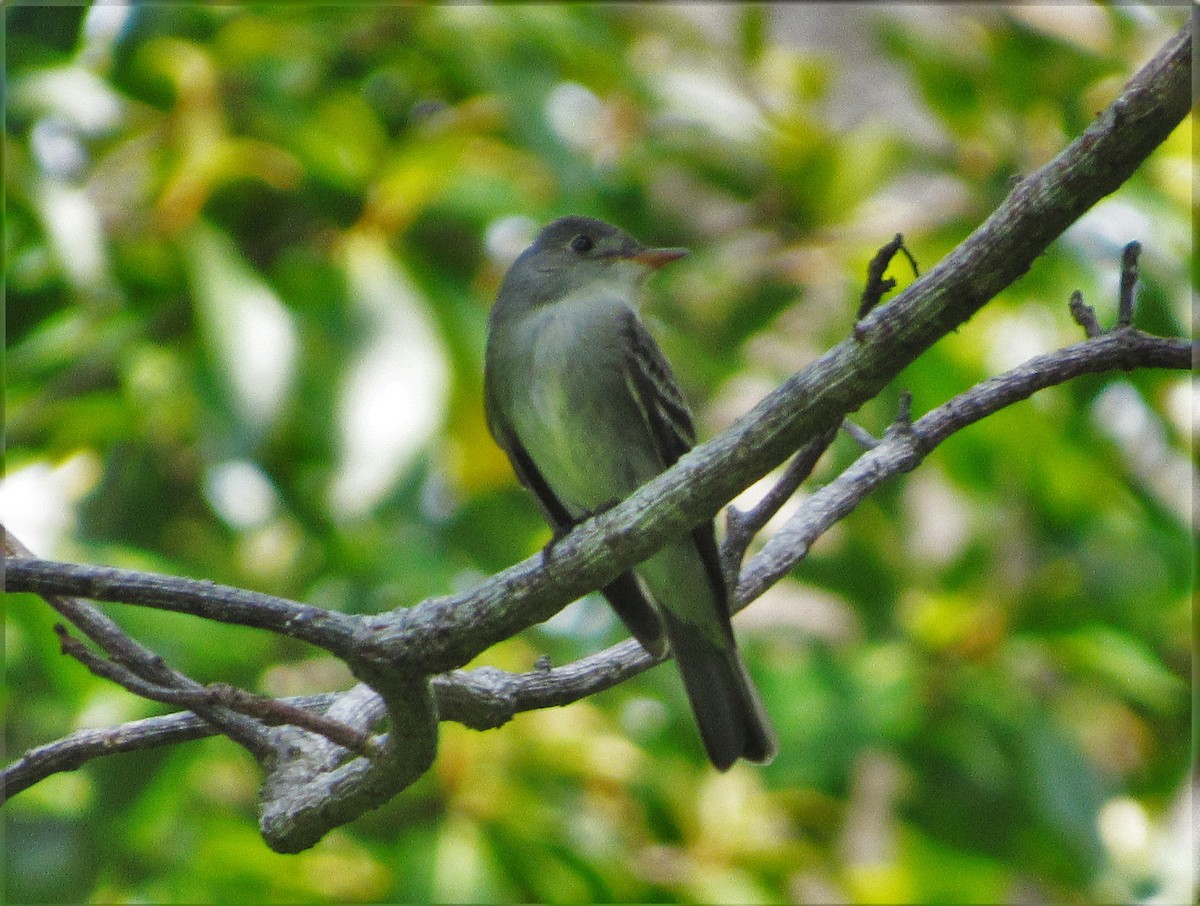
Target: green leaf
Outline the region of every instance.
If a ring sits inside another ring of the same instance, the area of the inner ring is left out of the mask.
[[[747,65],[752,65],[758,62],[762,55],[766,44],[769,27],[769,8],[763,4],[748,4],[739,9],[738,24],[739,48],[742,61]]]

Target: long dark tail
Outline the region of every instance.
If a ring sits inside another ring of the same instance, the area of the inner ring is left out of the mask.
[[[633,573],[624,573],[602,590],[604,595],[629,631],[648,652],[657,658],[666,653],[667,643],[662,622],[640,586]]]
[[[769,762],[777,752],[777,739],[759,695],[752,682],[731,636],[727,645],[715,645],[699,629],[664,610],[660,612],[664,620],[669,641],[709,758],[715,767],[726,771],[739,757],[761,763]]]

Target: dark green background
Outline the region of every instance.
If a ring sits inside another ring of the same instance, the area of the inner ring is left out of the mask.
[[[605,217],[652,243],[694,249],[651,283],[646,310],[708,437],[849,330],[868,260],[898,229],[928,269],[1003,199],[1012,176],[1039,167],[1078,133],[1185,17],[1183,9],[1083,8],[1043,18],[1032,8],[926,9],[925,19],[874,6],[849,19],[857,58],[836,41],[802,51],[788,44],[786,7],[710,7],[716,27],[687,6],[384,7],[145,5],[108,40],[79,7],[6,8],[7,520],[14,532],[60,500],[65,523],[37,554],[201,577],[360,613],[403,605],[473,583],[539,548],[548,534],[482,423],[481,370],[486,314],[507,261],[486,243],[490,225],[520,215],[531,228],[569,211]],[[825,538],[791,578],[739,620],[744,649],[783,740],[774,764],[717,775],[706,765],[675,672],[666,666],[573,707],[529,714],[486,734],[444,724],[435,768],[411,789],[298,857],[273,855],[256,835],[257,766],[225,739],[95,762],[20,794],[5,810],[8,902],[605,901],[1106,902],[1188,890],[1189,853],[1169,861],[1189,766],[1192,550],[1185,378],[1169,373],[1093,377],[1048,391],[952,438],[914,474],[888,484]],[[918,415],[1002,368],[1080,337],[1065,304],[1077,287],[1111,325],[1120,245],[1144,242],[1138,325],[1173,336],[1187,331],[1191,130],[1185,124],[1116,195],[1046,253],[1023,280],[924,357],[856,418],[881,432],[907,387]],[[162,712],[58,656],[51,610],[33,597],[6,600],[6,741],[9,757],[74,730]],[[193,677],[282,694],[344,687],[341,666],[291,641],[161,613],[107,605],[125,627]],[[342,398],[359,358],[403,305],[418,352],[391,358],[408,389],[379,386],[374,419],[400,419],[435,401],[413,453],[365,511],[347,516],[327,503],[341,459]],[[490,650],[479,661],[524,671],[543,651],[562,664],[622,637],[608,613],[592,602]],[[278,335],[241,319],[256,298],[295,345],[290,377],[261,409],[246,400],[274,378],[237,390],[244,353]],[[249,466],[274,499],[263,518],[239,526],[215,503],[210,484],[228,462]],[[575,144],[549,124],[547,98],[588,99],[597,121]],[[93,240],[54,238],[64,196],[96,216]],[[850,115],[837,86],[866,69],[883,74]],[[60,173],[43,144],[58,129],[84,156]],[[814,478],[828,482],[857,452],[841,437]],[[10,488],[30,479],[43,497],[18,505]],[[1144,823],[1149,837],[1123,847],[1111,839]],[[690,90],[710,91],[697,113]]]

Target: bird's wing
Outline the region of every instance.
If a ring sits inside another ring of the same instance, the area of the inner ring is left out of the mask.
[[[631,395],[638,406],[665,469],[671,466],[695,444],[695,431],[690,412],[681,394],[670,366],[654,339],[646,330],[635,312],[628,310],[622,324],[622,333],[626,382]]]
[[[626,380],[666,470],[695,445],[696,437],[691,415],[668,362],[653,338],[633,311],[628,311],[623,323]],[[732,639],[728,595],[716,542],[714,524],[710,521],[697,526],[692,533],[710,584],[720,605],[724,630]]]
[[[570,530],[577,523],[554,493],[515,432],[509,428],[499,416],[500,409],[493,397],[491,381],[485,381],[485,412],[489,429],[499,446],[506,452],[520,483],[532,493],[556,537]]]

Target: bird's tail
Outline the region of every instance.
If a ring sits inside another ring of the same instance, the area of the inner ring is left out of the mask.
[[[778,746],[776,736],[758,693],[730,636],[728,644],[716,644],[698,627],[675,617],[669,611],[661,610],[669,641],[709,758],[716,768],[726,770],[739,758],[761,763],[769,762],[775,756]]]

